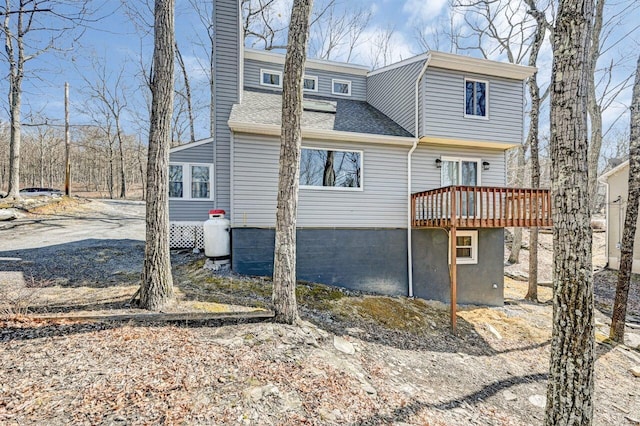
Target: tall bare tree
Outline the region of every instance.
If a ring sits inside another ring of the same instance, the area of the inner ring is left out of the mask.
[[[86,85],[85,89],[91,99],[99,105],[94,106],[95,112],[101,112],[103,117],[95,117],[94,113],[94,119],[105,120],[97,125],[104,126],[110,131],[110,124],[113,123],[115,134],[114,136],[118,143],[118,154],[120,182],[120,198],[126,198],[127,192],[127,180],[125,162],[124,132],[122,126],[122,117],[127,108],[127,98],[126,94],[127,90],[124,83],[125,68],[121,68],[115,75],[108,72],[106,63],[101,63],[97,60],[93,65],[95,76],[92,80],[85,78],[84,79]],[[109,160],[113,163],[113,158],[110,156]],[[107,136],[111,137],[111,133]]]
[[[168,168],[171,137],[171,121],[173,108],[174,84],[174,60],[175,56],[174,13],[175,5],[174,0],[156,0],[154,11],[154,36],[153,75],[151,81],[152,100],[148,150],[146,198],[146,242],[140,294],[140,306],[150,310],[159,310],[169,301],[173,293],[173,289],[169,245],[168,190]]]
[[[75,29],[86,17],[88,13],[86,0],[71,1],[29,0],[5,0],[5,4],[0,6],[0,16],[3,16],[2,32],[5,48],[2,54],[8,65],[8,77],[9,89],[8,98],[10,122],[10,159],[8,197],[19,198],[20,180],[20,152],[21,138],[22,84],[26,74],[25,64],[42,54],[55,48],[66,33]],[[39,35],[44,32],[50,33],[46,38]]]
[[[529,91],[531,106],[529,114],[530,121],[527,139],[527,144],[530,148],[531,166],[531,188],[540,188],[539,135],[539,120],[541,104],[548,91],[541,96],[537,72],[527,81]],[[529,13],[534,17],[536,24],[534,33],[530,49],[528,65],[533,67],[537,67],[537,60],[549,25],[544,11],[538,10],[535,0],[525,0],[529,8]],[[529,257],[529,276],[528,289],[524,299],[537,302],[538,298],[537,288],[538,286],[538,246],[539,236],[537,227],[531,227],[530,232]]]
[[[338,3],[332,2],[321,17],[315,21],[310,33],[309,48],[309,56],[327,60],[334,59],[338,57],[347,62],[353,59],[357,47],[367,41],[364,35],[372,16],[371,10],[362,6],[354,6],[344,10],[339,10]]]
[[[637,22],[626,33],[618,30],[631,17],[635,17],[640,9],[640,4],[636,2],[620,3],[612,2],[611,4],[605,0],[597,0],[593,21],[593,28],[589,61],[590,71],[589,76],[588,109],[590,129],[589,164],[590,171],[589,184],[589,192],[592,211],[601,207],[601,200],[598,196],[598,184],[597,180],[603,141],[610,128],[618,119],[613,120],[606,129],[603,122],[603,115],[629,87],[633,83],[633,72],[628,73],[622,69],[626,61],[624,49],[620,49],[620,53],[616,53],[609,63],[603,66],[599,66],[599,61],[602,55],[608,53],[619,44],[627,41],[630,37],[640,26]]]
[[[551,158],[553,217],[553,325],[545,425],[591,425],[593,420],[594,354],[594,308],[592,262],[592,236],[588,191],[588,165],[587,94],[589,67],[589,49],[594,9],[594,0],[560,0],[552,41],[553,55],[550,122],[551,130]]]
[[[629,160],[628,194],[623,234],[622,234],[620,265],[610,331],[610,338],[620,343],[624,343],[624,336],[628,295],[633,261],[633,252],[638,216],[638,209],[640,202],[640,56],[637,62],[636,74],[631,104]]]
[[[281,138],[276,223],[276,232],[272,297],[276,321],[284,323],[293,324],[299,321],[295,291],[296,281],[296,231],[302,133],[301,131],[304,65],[306,60],[306,54],[311,12],[313,0],[294,0],[290,20],[288,38],[288,47],[285,59],[283,81]]]

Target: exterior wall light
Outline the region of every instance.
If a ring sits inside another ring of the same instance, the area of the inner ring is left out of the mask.
[[[438,158],[436,158],[435,163],[435,164],[437,168],[441,168],[442,166],[442,160]]]
[[[482,162],[483,170],[485,170],[486,171],[490,169],[490,163],[486,161],[484,161]]]

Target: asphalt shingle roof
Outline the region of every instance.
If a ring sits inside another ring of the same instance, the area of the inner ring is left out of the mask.
[[[336,113],[318,112],[304,110],[301,124],[303,128],[309,128],[323,130],[330,130],[391,136],[412,137],[410,133],[388,117],[366,102],[348,99],[340,99],[305,95],[305,99],[316,99],[329,101],[337,103]],[[281,125],[281,94],[277,92],[266,91],[254,89],[244,89],[242,103],[234,105],[230,117],[231,121],[270,125]]]

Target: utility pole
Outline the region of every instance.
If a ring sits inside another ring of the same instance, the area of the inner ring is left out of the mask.
[[[65,152],[66,156],[65,163],[65,195],[68,196],[70,195],[70,146],[69,111],[69,86],[68,82],[65,82]]]

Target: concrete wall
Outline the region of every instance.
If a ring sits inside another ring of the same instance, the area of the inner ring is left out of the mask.
[[[297,235],[298,253],[298,279],[390,295],[407,295],[406,229],[299,229]],[[478,265],[458,265],[458,301],[462,304],[503,305],[503,229],[485,229],[479,231],[478,251],[479,259]],[[449,302],[448,236],[443,230],[414,230],[412,239],[414,254],[414,294],[418,297]],[[262,228],[233,228],[232,233],[232,267],[236,272],[247,275],[270,276],[273,271],[274,230]]]
[[[297,271],[298,279],[313,282],[334,285],[346,288],[392,295],[407,295],[406,231],[399,229],[358,230],[354,229],[299,229],[297,233]],[[232,228],[232,267],[235,272],[248,275],[271,276],[273,272],[273,264],[275,233],[274,229],[246,228]]]
[[[609,186],[609,192],[607,202],[607,226],[608,266],[613,269],[618,269],[620,260],[620,250],[618,246],[622,239],[628,194],[628,184],[629,166],[622,168],[618,173],[610,176],[608,180]],[[632,269],[633,273],[640,273],[640,232],[636,232],[636,236],[634,244],[634,259]],[[622,201],[615,203],[613,202],[620,196]],[[637,229],[640,229],[640,218],[637,224]]]
[[[503,291],[504,233],[503,229],[479,229],[478,234],[478,263],[471,265],[458,265],[457,276],[457,299],[459,304],[480,304],[501,306],[503,302]],[[414,230],[412,234],[414,295],[421,298],[439,300],[445,302],[450,301],[450,284],[448,265],[448,236],[442,229],[427,229],[423,230]]]

